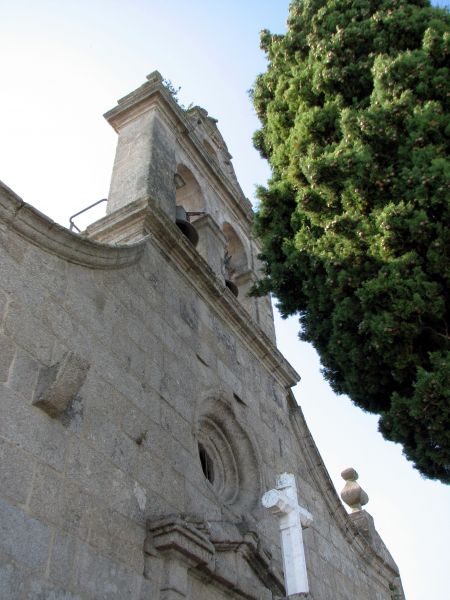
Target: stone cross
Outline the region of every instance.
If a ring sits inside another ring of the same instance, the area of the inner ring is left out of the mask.
[[[287,597],[294,594],[307,594],[309,590],[303,541],[302,530],[310,525],[313,519],[311,514],[299,505],[294,474],[282,473],[277,480],[277,487],[265,493],[262,498],[262,505],[278,518],[281,538],[285,585]]]

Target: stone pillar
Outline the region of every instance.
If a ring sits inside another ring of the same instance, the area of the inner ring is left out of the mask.
[[[164,573],[160,593],[161,591],[161,600],[178,600],[188,597],[188,566],[182,562],[181,563],[176,559],[166,559],[164,566]]]
[[[156,72],[148,76],[148,82],[118,102],[117,106],[104,116],[119,135],[108,198],[107,213],[111,213],[137,200],[148,198],[168,214],[171,219],[175,221],[175,200],[176,190],[173,178],[177,168],[175,156],[175,135],[163,117],[163,107],[168,105],[173,110],[179,110],[175,102],[170,96],[163,84],[161,75]]]
[[[212,217],[208,214],[204,214],[192,222],[199,235],[199,241],[197,246],[197,250],[207,262],[211,268],[219,278],[223,280],[224,276],[223,271],[223,267],[226,245],[226,239],[223,233]]]

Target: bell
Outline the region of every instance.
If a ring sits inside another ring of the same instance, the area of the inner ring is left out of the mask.
[[[238,297],[239,292],[238,288],[231,280],[227,279],[225,279],[225,283],[227,288],[232,292],[235,297]]]
[[[181,231],[189,240],[196,248],[199,240],[199,236],[197,231],[193,225],[189,222],[187,213],[183,206],[177,205],[176,208],[176,224]]]

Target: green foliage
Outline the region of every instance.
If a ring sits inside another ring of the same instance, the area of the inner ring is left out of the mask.
[[[302,339],[312,342],[320,354],[325,375],[337,393],[347,393],[360,408],[381,414],[380,429],[385,437],[403,444],[405,454],[425,476],[450,482],[450,421],[449,304],[450,265],[449,146],[449,57],[450,19],[447,10],[432,8],[427,0],[295,0],[291,3],[287,34],[281,36],[262,31],[261,44],[268,57],[268,70],[258,77],[251,96],[262,125],[253,142],[272,167],[272,177],[267,188],[260,188],[256,225],[262,244],[266,276],[254,293],[274,292],[283,315],[299,313]]]

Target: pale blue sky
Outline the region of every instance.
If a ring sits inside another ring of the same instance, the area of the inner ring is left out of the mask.
[[[289,2],[281,0],[231,0],[227,2],[134,0],[22,1],[0,0],[0,178],[27,201],[66,226],[70,215],[107,194],[117,136],[101,116],[120,98],[143,83],[147,74],[156,68],[180,90],[180,100],[186,104],[193,102],[206,108],[218,123],[234,159],[235,170],[246,195],[253,200],[255,183],[264,183],[270,172],[251,145],[251,135],[258,125],[247,94],[257,74],[265,69],[265,57],[259,49],[259,29],[268,28],[275,32],[283,32]],[[402,457],[400,447],[384,441],[376,431],[377,417],[364,414],[343,397],[337,398],[322,379],[317,356],[311,348],[297,340],[297,319],[277,320],[278,345],[303,378],[295,392],[338,492],[342,488],[341,469],[354,465],[370,498],[368,509],[400,568],[408,600],[447,600],[450,587],[448,556],[450,488],[422,479]]]

